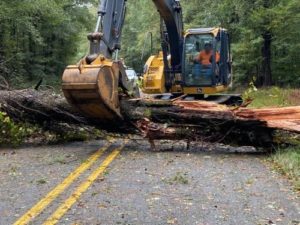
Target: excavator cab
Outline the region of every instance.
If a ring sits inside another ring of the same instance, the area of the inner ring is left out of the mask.
[[[181,93],[186,95],[209,94],[214,94],[226,91],[232,82],[231,59],[229,36],[227,30],[220,28],[197,28],[197,29],[189,29],[183,39],[183,43],[181,59],[180,72],[175,72],[172,74],[167,74],[171,67],[170,65],[172,54],[168,59],[167,64],[162,52],[155,56],[151,56],[146,63],[144,74],[143,91],[148,94],[162,94],[166,92],[177,93]],[[167,77],[171,77],[171,87],[168,91],[166,87]],[[203,60],[200,60],[200,55],[206,55]],[[210,49],[206,49],[208,45]]]
[[[182,71],[182,86],[185,94],[213,94],[224,91],[229,87],[232,81],[231,66],[231,58],[229,36],[226,30],[221,28],[200,28],[196,29],[191,29],[187,31],[184,41]]]
[[[155,56],[151,56],[146,63],[143,80],[143,92],[147,94],[154,94],[156,99],[165,99],[166,92],[169,99],[176,98],[181,95],[186,96],[185,99],[190,100],[205,100],[228,105],[241,105],[243,101],[240,95],[230,94],[223,94],[232,86],[232,60],[230,48],[230,39],[227,30],[222,28],[197,28],[187,30],[182,40],[181,56],[180,65],[172,65],[172,54],[165,54],[161,53]]]

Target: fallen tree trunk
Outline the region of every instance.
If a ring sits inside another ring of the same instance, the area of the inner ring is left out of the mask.
[[[229,118],[229,120],[235,120],[236,122],[251,121],[258,121],[263,123],[263,126],[278,129],[287,130],[300,133],[300,106],[288,107],[284,107],[282,108],[276,107],[260,109],[236,108],[231,108],[226,106],[222,106],[214,103],[200,102],[185,102],[179,101],[174,103],[176,105],[182,108],[182,111],[194,113],[216,113],[220,116]]]
[[[85,118],[70,106],[62,96],[57,94],[50,90],[42,91],[37,91],[33,89],[27,89],[23,90],[18,90],[8,91],[0,90],[0,109],[8,114],[13,120],[23,122],[27,122],[42,123],[46,122],[57,121],[71,123],[84,123],[88,124],[87,118]]]
[[[190,141],[200,141],[221,142],[229,144],[264,146],[269,146],[274,144],[274,131],[279,130],[283,130],[300,133],[300,107],[273,108],[259,109],[237,108],[232,108],[210,102],[196,101],[162,101],[147,99],[130,100],[122,99],[121,103],[124,120],[115,124],[109,124],[109,128],[121,129],[124,132],[134,132],[133,128],[137,128],[142,132],[144,136],[150,140],[163,139],[184,139]],[[11,118],[17,121],[28,121],[33,123],[37,123],[51,127],[51,124],[58,122],[99,126],[104,127],[96,121],[86,118],[71,107],[61,95],[55,94],[50,91],[39,91],[28,89],[29,90],[11,91],[0,91],[0,100],[1,110],[6,112]]]
[[[148,140],[163,139],[183,139],[197,141],[201,140],[213,142],[222,142],[228,144],[266,146],[270,146],[274,144],[274,136],[277,130],[292,131],[290,132],[300,133],[300,107],[273,108],[259,109],[235,108],[225,106],[210,102],[196,101],[179,101],[169,102],[153,100],[130,100],[123,103],[124,114],[130,119],[138,120],[137,126]],[[144,120],[146,116],[149,120]]]
[[[123,114],[130,118],[141,119],[145,116],[145,112],[150,114],[151,119],[155,120],[158,122],[163,122],[170,121],[178,123],[188,123],[198,124],[204,121],[209,121],[214,122],[221,121],[226,123],[231,122],[238,124],[250,126],[258,126],[270,128],[286,130],[300,133],[300,106],[288,107],[283,107],[281,108],[277,107],[258,109],[252,109],[240,107],[235,108],[210,102],[200,101],[177,101],[164,103],[163,101],[143,100],[131,100],[123,102]]]

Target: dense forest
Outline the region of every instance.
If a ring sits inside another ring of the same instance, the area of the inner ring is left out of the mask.
[[[255,80],[257,85],[262,86],[276,85],[300,87],[300,4],[299,0],[201,0],[181,0],[184,11],[185,30],[189,28],[220,26],[227,28],[231,35],[234,65],[234,71],[236,82],[247,85],[251,80]],[[42,77],[49,84],[54,85],[58,83],[64,67],[69,63],[74,63],[87,52],[86,34],[94,28],[97,0],[37,0],[24,1],[16,0],[0,0],[0,75],[15,85],[19,86],[37,83]],[[129,0],[126,22],[123,32],[122,55],[128,65],[134,67],[137,71],[141,71],[143,63],[149,55],[157,52],[160,48],[159,31],[159,16],[151,0]],[[150,33],[153,34],[154,45],[151,53],[150,42]]]
[[[12,0],[0,0],[0,7],[0,74],[2,75],[14,85],[27,85],[27,83],[36,83],[42,78],[51,83],[58,83],[62,72],[66,64],[77,61],[87,51],[81,49],[82,41],[86,41],[86,34],[94,25],[94,16],[90,9],[89,0],[32,0],[28,1]]]

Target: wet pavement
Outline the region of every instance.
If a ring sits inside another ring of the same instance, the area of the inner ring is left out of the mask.
[[[271,169],[266,160],[268,155],[255,152],[253,148],[229,148],[225,146],[193,144],[188,152],[184,143],[176,143],[171,150],[168,143],[158,145],[170,151],[156,152],[150,151],[148,142],[142,140],[130,141],[124,148],[117,157],[107,161],[113,151],[122,144],[124,140],[115,140],[97,160],[68,185],[59,195],[55,196],[44,209],[28,222],[28,224],[42,224],[53,215],[60,215],[57,219],[56,224],[75,224],[79,225],[98,224],[108,225],[113,224],[140,225],[145,224],[162,225],[166,224],[201,225],[262,225],[269,224],[300,225],[300,202],[290,183],[283,177]],[[0,150],[0,224],[7,225],[15,222],[25,214],[75,170],[107,143],[103,140],[87,143],[75,143],[62,146],[57,146]],[[108,168],[92,180],[88,177],[95,171],[100,168],[106,163]],[[70,206],[70,210],[58,210],[60,206],[70,203],[67,199],[73,196],[75,200]],[[90,185],[79,189],[87,180]],[[78,189],[82,190],[79,196]]]

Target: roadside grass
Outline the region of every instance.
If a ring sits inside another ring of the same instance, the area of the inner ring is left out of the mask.
[[[272,107],[281,106],[279,107],[289,106],[293,106],[300,105],[300,89],[285,89],[277,87],[270,87],[272,88],[267,88],[255,90],[246,91],[244,95],[244,98],[249,98],[253,99],[253,101],[249,107],[253,108]]]
[[[300,140],[299,135],[295,134],[291,134],[288,132],[280,132],[276,138],[283,139],[289,143],[289,147],[280,148],[271,155],[270,159],[273,163],[276,170],[285,175],[292,181],[297,191],[300,191]],[[249,98],[253,99],[252,105],[248,106],[252,108],[275,107],[300,106],[300,89],[296,89],[273,87],[268,88],[258,89],[252,87],[246,91],[243,98]]]
[[[270,157],[275,165],[275,168],[280,172],[285,175],[293,182],[296,190],[300,192],[300,146],[294,146],[296,147],[291,147],[284,149],[280,149],[275,153]]]

